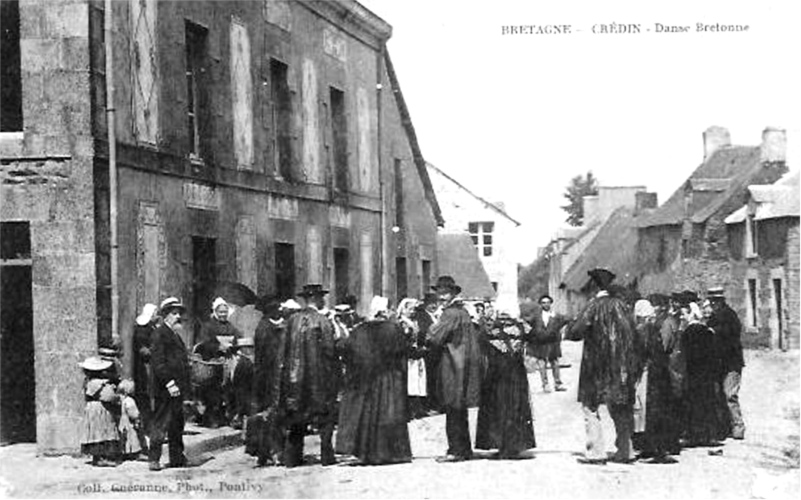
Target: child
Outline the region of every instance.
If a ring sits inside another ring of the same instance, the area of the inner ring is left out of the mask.
[[[113,362],[94,356],[87,359],[80,365],[84,372],[86,378],[84,388],[86,403],[84,413],[84,422],[82,431],[81,448],[82,452],[92,456],[92,465],[100,467],[112,467],[117,465],[117,458],[119,454],[119,438],[115,416],[119,400],[113,380]]]
[[[141,432],[140,417],[140,413],[136,403],[133,397],[135,386],[133,381],[129,379],[125,379],[119,383],[119,392],[121,399],[121,410],[119,423],[118,427],[120,435],[121,445],[121,451],[124,457],[128,459],[135,459],[138,454],[142,451],[142,442],[143,436]]]

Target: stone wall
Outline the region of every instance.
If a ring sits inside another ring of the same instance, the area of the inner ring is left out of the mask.
[[[0,149],[2,184],[0,188],[0,217],[4,221],[29,221],[31,230],[33,318],[36,384],[36,426],[38,451],[45,454],[78,451],[80,424],[84,405],[81,387],[83,377],[78,362],[96,351],[97,343],[93,160],[93,145],[90,122],[88,3],[80,0],[52,2],[30,0],[20,3],[23,133],[18,137],[0,137]]]

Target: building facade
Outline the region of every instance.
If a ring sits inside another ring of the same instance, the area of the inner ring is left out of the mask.
[[[747,203],[725,219],[727,225],[734,283],[739,282],[744,292],[740,301],[731,304],[743,320],[746,330],[756,333],[755,344],[762,346],[784,350],[799,349],[799,172],[795,171],[786,175],[774,184],[749,186]]]
[[[517,267],[513,249],[517,242],[517,229],[521,224],[510,216],[499,203],[490,203],[432,164],[428,163],[428,171],[445,219],[444,233],[466,233],[470,235],[479,257],[491,282],[496,294],[494,298],[498,309],[518,314]]]
[[[331,303],[353,293],[363,312],[375,293],[395,298],[402,292],[424,290],[436,271],[436,235],[441,216],[414,136],[403,122],[402,95],[385,49],[392,27],[355,1],[302,1],[160,2],[153,0],[114,1],[108,13],[103,2],[76,0],[57,3],[29,0],[3,3],[3,23],[18,14],[17,46],[19,119],[4,93],[0,157],[2,161],[3,285],[3,339],[8,329],[28,329],[16,350],[30,351],[32,387],[2,393],[4,409],[0,429],[4,440],[36,440],[41,453],[75,452],[83,402],[79,361],[118,334],[129,353],[133,320],[143,304],[178,295],[189,307],[185,341],[192,345],[194,329],[208,316],[215,286],[222,281],[242,282],[260,295],[292,296],[305,282],[323,283],[330,291]],[[4,68],[13,41],[3,37]],[[31,291],[29,298],[8,292],[11,288]],[[118,331],[112,331],[112,311],[118,311]],[[25,415],[34,425],[18,423],[13,415]],[[112,113],[105,103],[113,95]]]
[[[638,218],[638,269],[641,293],[666,292],[689,289],[703,292],[712,286],[724,286],[730,304],[745,304],[746,294],[742,280],[734,270],[726,218],[747,201],[749,185],[765,185],[774,183],[788,170],[785,163],[786,137],[784,130],[768,128],[763,132],[761,144],[756,146],[732,146],[728,131],[721,127],[711,127],[704,132],[704,159],[687,180],[664,204],[649,214]],[[763,344],[758,329],[746,327],[743,338],[744,345],[754,346]]]

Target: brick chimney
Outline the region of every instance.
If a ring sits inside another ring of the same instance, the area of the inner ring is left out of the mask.
[[[647,192],[643,191],[635,193],[635,214],[638,214],[642,212],[647,209],[652,209],[657,208],[658,204],[658,197],[656,192]]]
[[[760,158],[761,162],[785,162],[786,158],[786,130],[774,127],[766,127],[762,134],[761,153]]]
[[[704,160],[705,162],[712,156],[714,152],[723,147],[732,145],[729,131],[725,128],[717,126],[711,126],[703,133],[704,149]]]

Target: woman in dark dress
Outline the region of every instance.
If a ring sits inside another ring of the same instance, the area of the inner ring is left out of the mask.
[[[356,456],[363,465],[371,465],[410,462],[412,457],[407,421],[407,358],[408,342],[398,321],[388,319],[388,300],[382,297],[375,297],[371,305],[371,319],[356,326],[347,338],[338,340],[338,346],[346,367],[345,389],[341,403],[336,441],[336,452]]]
[[[479,449],[498,449],[498,458],[519,458],[521,452],[536,446],[530,402],[529,386],[523,356],[523,348],[525,337],[523,325],[506,313],[501,313],[496,320],[484,329],[483,342],[487,358],[487,366],[481,389],[481,397],[478,416],[475,447]]]
[[[687,445],[692,446],[712,446],[717,445],[725,427],[725,423],[721,421],[718,410],[720,393],[715,387],[721,370],[721,361],[716,345],[716,341],[713,330],[701,323],[701,312],[697,304],[692,303],[681,307],[681,316],[687,325],[682,335],[685,346],[687,378]]]

